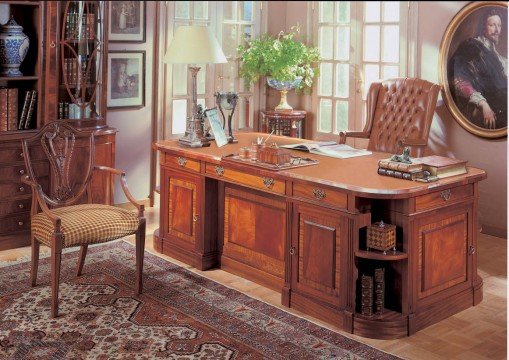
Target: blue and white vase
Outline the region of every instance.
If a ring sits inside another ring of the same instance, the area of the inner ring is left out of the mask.
[[[23,33],[23,27],[17,24],[11,15],[11,19],[4,25],[0,26],[0,76],[23,76],[23,75],[19,68],[25,58],[29,48],[29,37]]]

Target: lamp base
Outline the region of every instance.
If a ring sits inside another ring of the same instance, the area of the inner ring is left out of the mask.
[[[195,136],[191,136],[195,134],[191,134],[185,133],[187,134],[183,137],[179,139],[179,145],[186,147],[196,148],[201,147],[206,147],[210,146],[210,143],[208,139],[204,137],[205,138],[198,138]]]

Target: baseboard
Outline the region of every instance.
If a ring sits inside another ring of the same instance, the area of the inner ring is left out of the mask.
[[[127,203],[115,204],[115,206],[126,209],[131,210],[137,209],[136,208],[132,203],[128,202]],[[144,208],[150,207],[150,199],[148,198],[144,198],[146,199],[136,199],[137,202],[144,205],[146,207]]]
[[[507,229],[501,228],[494,226],[483,224],[481,226],[481,233],[488,235],[489,235],[506,239],[507,237]]]

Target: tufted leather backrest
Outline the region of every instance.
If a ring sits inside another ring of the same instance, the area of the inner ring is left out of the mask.
[[[370,132],[370,140],[368,146],[368,150],[392,153],[401,153],[403,149],[399,141],[412,140],[427,142],[440,86],[421,79],[411,78],[398,78],[386,80],[380,83],[373,83],[370,87],[367,99],[367,108],[368,120],[365,128]],[[423,148],[416,149],[412,147],[411,156],[422,156]]]

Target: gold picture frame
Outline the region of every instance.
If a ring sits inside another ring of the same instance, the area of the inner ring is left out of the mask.
[[[493,1],[471,2],[461,9],[448,25],[440,46],[439,73],[443,97],[446,105],[458,123],[469,132],[478,136],[486,138],[498,138],[507,136],[507,15],[508,6],[507,2]]]

